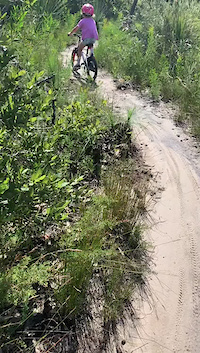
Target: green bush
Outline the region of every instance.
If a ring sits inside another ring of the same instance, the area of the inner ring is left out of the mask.
[[[37,317],[35,310],[43,302],[44,309],[40,308],[40,314],[58,322],[66,327],[68,319],[75,325],[79,318],[87,319],[90,315],[90,306],[94,298],[90,294],[92,285],[100,280],[103,293],[101,317],[104,322],[116,319],[123,311],[130,298],[132,288],[143,285],[145,277],[149,268],[146,255],[146,245],[142,240],[142,214],[146,213],[145,202],[147,190],[142,183],[140,193],[137,186],[133,194],[132,164],[127,166],[126,163],[110,165],[119,151],[119,144],[127,146],[122,158],[126,160],[131,154],[131,133],[129,124],[116,124],[111,111],[106,102],[99,99],[96,94],[88,90],[73,88],[67,79],[70,75],[63,70],[59,52],[70,42],[66,35],[76,20],[76,16],[66,15],[66,23],[62,24],[58,19],[51,15],[45,15],[46,9],[39,9],[41,2],[35,3],[34,12],[30,3],[26,2],[23,7],[14,7],[9,19],[2,23],[1,38],[3,45],[0,52],[0,101],[1,105],[0,128],[0,306],[1,323],[0,332],[1,337],[0,350],[8,352],[29,351],[28,344],[19,330],[23,331],[30,319]],[[44,308],[48,301],[48,316]],[[125,34],[121,35],[121,45],[124,41]],[[42,11],[42,16],[36,16],[38,10]],[[54,5],[48,0],[43,5]],[[116,74],[119,68],[118,64],[114,68]],[[7,323],[8,316],[13,318]]]
[[[0,308],[13,304],[16,306],[22,303],[27,304],[32,296],[36,295],[36,291],[32,286],[37,283],[39,285],[46,287],[48,286],[48,282],[52,276],[51,262],[38,263],[31,264],[31,258],[26,255],[20,263],[8,270],[6,274],[1,274],[0,281],[0,291],[4,290],[3,296],[1,296],[0,303]]]
[[[108,69],[116,76],[123,76],[134,81],[136,84],[140,84],[143,88],[146,85],[150,85],[150,81],[152,80],[152,75],[151,71],[158,59],[157,48],[157,44],[153,27],[149,28],[148,39],[146,45],[146,47],[140,42],[136,36],[133,36],[128,32],[120,30],[120,23],[119,19],[117,23],[105,22],[104,25],[103,30],[99,44],[96,50],[96,54],[99,64]],[[109,49],[109,55],[107,54]]]
[[[200,62],[199,49],[200,43],[199,30],[200,26],[199,17],[200,9],[197,1],[176,1],[172,3],[169,2],[153,0],[139,2],[133,18],[123,18],[114,23],[105,22],[98,47],[96,53],[99,65],[101,65],[118,77],[123,77],[130,80],[142,89],[147,87],[153,98],[159,99],[160,97],[166,100],[170,99],[177,102],[181,109],[181,115],[178,120],[187,119],[191,121],[194,133],[199,136],[200,125],[199,104],[199,72]]]

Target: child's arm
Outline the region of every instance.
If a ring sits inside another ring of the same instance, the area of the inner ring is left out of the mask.
[[[79,27],[78,25],[74,27],[71,32],[68,33],[68,36],[71,36],[78,31]]]

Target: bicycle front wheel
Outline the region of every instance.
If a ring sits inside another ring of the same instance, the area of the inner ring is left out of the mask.
[[[97,76],[98,69],[96,60],[94,56],[90,56],[87,60],[88,68],[88,73],[93,80],[95,80]]]
[[[76,78],[80,78],[81,74],[80,76],[80,73],[73,69],[76,64],[77,66],[78,62],[78,48],[76,48],[78,47],[74,48],[72,52],[71,57],[72,70],[73,74]]]
[[[71,55],[71,61],[72,67],[76,65],[78,61],[78,48],[74,48]]]

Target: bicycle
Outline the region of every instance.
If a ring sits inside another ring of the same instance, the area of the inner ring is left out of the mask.
[[[94,56],[93,44],[91,43],[85,47],[82,52],[81,58],[81,62],[80,64],[81,68],[79,69],[80,73],[78,71],[74,70],[73,71],[74,76],[77,77],[82,77],[86,75],[89,76],[95,81],[97,74],[98,69],[96,60]],[[81,36],[77,34],[73,34],[78,37],[78,44],[73,50],[71,56],[72,67],[73,67],[77,64],[78,60],[78,46],[81,41]]]

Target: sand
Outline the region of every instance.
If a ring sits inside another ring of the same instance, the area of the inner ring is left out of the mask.
[[[136,310],[136,318],[133,323],[128,321],[123,329],[119,327],[120,335],[122,342],[120,349],[122,353],[142,352],[147,353],[183,352],[200,353],[200,268],[199,264],[200,250],[200,150],[195,140],[184,133],[182,128],[176,126],[173,121],[174,111],[168,104],[161,103],[155,104],[132,89],[125,90],[117,89],[112,77],[101,71],[97,82],[101,93],[112,105],[115,112],[123,117],[127,117],[128,111],[133,110],[133,131],[138,144],[142,149],[143,156],[146,162],[157,176],[157,182],[163,191],[159,193],[157,200],[151,212],[152,221],[145,233],[145,238],[153,245],[153,273],[149,279],[149,297],[143,300],[134,298],[133,305]],[[116,349],[110,350],[114,353]]]

